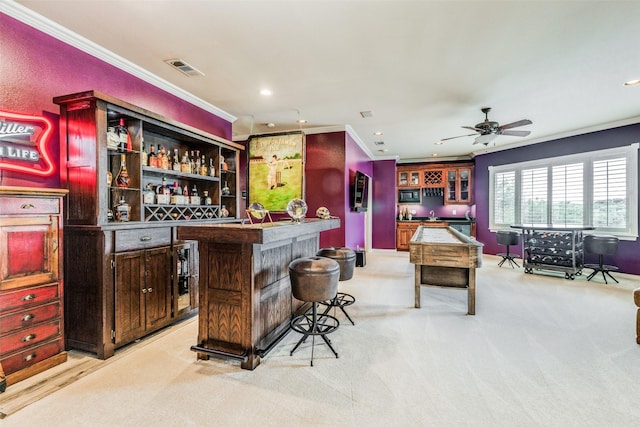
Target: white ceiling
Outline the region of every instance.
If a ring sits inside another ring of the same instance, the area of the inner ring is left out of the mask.
[[[296,119],[309,120],[303,127],[350,126],[375,159],[395,157],[402,161],[454,159],[511,146],[537,142],[598,127],[639,122],[640,85],[625,87],[623,82],[640,77],[639,33],[640,1],[336,1],[92,0],[17,0],[19,4],[63,26],[195,96],[238,118],[233,124],[234,140],[241,140],[251,134],[299,129]],[[459,138],[435,145],[442,138],[472,133],[460,126],[472,126],[484,120],[480,107],[491,106],[490,119],[504,124],[527,118],[534,123],[518,130],[532,130],[527,138],[501,136],[487,147],[473,144],[474,137]],[[200,77],[186,77],[162,61],[179,57],[206,74]],[[267,87],[274,92],[270,97],[261,96],[258,90]],[[372,111],[372,118],[361,118],[360,111]]]

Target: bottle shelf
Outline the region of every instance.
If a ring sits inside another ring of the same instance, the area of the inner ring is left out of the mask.
[[[158,222],[175,221],[196,221],[222,218],[220,211],[220,206],[216,205],[168,205],[144,204],[145,220],[150,222],[154,221]]]
[[[575,276],[581,274],[583,265],[582,230],[574,229],[569,229],[566,231],[551,231],[528,229],[524,229],[522,237],[523,261],[525,273],[532,274],[534,270],[547,270],[565,272],[565,278],[573,280]]]
[[[156,168],[147,166],[143,166],[142,169],[145,174],[150,174],[160,176],[164,175],[169,176],[176,178],[187,179],[196,179],[206,181],[217,182],[221,181],[219,177],[214,177],[206,175],[195,174],[176,171],[169,169]]]

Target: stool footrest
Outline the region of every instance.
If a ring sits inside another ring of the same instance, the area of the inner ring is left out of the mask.
[[[339,321],[336,317],[326,314],[318,314],[315,323],[312,315],[306,313],[301,315],[300,315],[293,318],[290,323],[292,329],[304,335],[325,335],[333,332],[339,327]]]

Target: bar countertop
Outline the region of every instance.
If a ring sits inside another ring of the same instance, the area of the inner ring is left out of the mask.
[[[307,218],[298,223],[288,220],[258,223],[217,223],[213,224],[181,225],[177,226],[177,238],[181,240],[209,240],[224,243],[248,243],[263,244],[282,240],[303,234],[316,233],[340,227],[340,218],[325,219]]]

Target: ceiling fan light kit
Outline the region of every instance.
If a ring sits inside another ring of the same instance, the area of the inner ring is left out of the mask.
[[[473,126],[462,126],[462,128],[471,130],[477,132],[472,134],[444,138],[440,141],[445,141],[458,138],[478,135],[475,139],[473,144],[481,143],[482,144],[487,145],[495,140],[499,135],[525,137],[531,133],[530,131],[516,130],[509,130],[509,129],[532,124],[532,120],[524,119],[504,125],[500,125],[499,123],[488,119],[488,114],[491,110],[491,107],[484,107],[480,110],[485,114],[485,119],[484,121]]]

